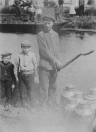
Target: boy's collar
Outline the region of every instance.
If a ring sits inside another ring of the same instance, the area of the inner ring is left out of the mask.
[[[53,34],[51,33],[53,33],[53,29],[52,29],[49,31],[48,32],[45,28],[44,32],[47,33]]]
[[[25,54],[22,50],[22,54],[24,55],[28,55],[29,53],[30,52],[26,53]]]
[[[9,61],[8,63],[4,63],[3,61],[1,62],[5,65],[9,64]]]

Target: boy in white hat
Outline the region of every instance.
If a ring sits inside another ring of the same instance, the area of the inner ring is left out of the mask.
[[[24,106],[27,105],[28,103],[28,105],[32,107],[34,103],[34,91],[33,93],[34,87],[34,77],[37,76],[37,61],[34,53],[32,52],[30,52],[31,47],[31,43],[28,41],[26,40],[22,42],[21,45],[22,52],[20,52],[17,56],[15,60],[15,66],[14,71],[17,83],[18,82],[19,82],[19,86],[20,92],[21,103],[22,107],[26,107]],[[28,101],[27,104],[26,104],[26,101]]]
[[[12,98],[12,88],[16,87],[15,86],[15,80],[14,69],[14,65],[10,62],[11,56],[13,54],[6,52],[5,52],[1,54],[1,58],[2,60],[0,62],[0,98],[1,100],[5,98],[6,98],[6,100],[4,104],[4,105],[6,108],[6,110],[9,103]]]
[[[40,22],[42,17],[42,10],[38,4],[36,12],[37,22]]]

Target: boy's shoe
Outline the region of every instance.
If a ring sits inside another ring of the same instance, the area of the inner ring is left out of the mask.
[[[5,111],[9,111],[9,106],[10,105],[6,104],[4,109]]]

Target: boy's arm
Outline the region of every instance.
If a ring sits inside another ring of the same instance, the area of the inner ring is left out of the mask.
[[[0,81],[2,80],[2,76],[1,69],[1,65],[0,67]]]
[[[16,84],[16,80],[14,72],[14,65],[12,64],[11,70],[12,82],[14,84]]]
[[[58,60],[60,60],[60,44],[59,40],[59,36],[58,33],[56,39],[57,37],[57,48],[58,56]]]
[[[17,82],[18,80],[18,75],[19,63],[20,59],[19,61],[19,55],[18,55],[15,60],[14,65],[14,72],[16,80]]]
[[[0,81],[4,81],[5,79],[5,78],[2,66],[0,64]],[[1,63],[1,62],[0,61],[0,63]]]
[[[32,55],[32,60],[34,67],[35,74],[37,74],[37,60],[35,54]]]

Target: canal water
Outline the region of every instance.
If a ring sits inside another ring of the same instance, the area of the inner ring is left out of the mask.
[[[83,92],[83,96],[88,93],[90,88],[96,87],[96,51],[95,53],[96,47],[96,34],[89,33],[80,33],[66,32],[61,35],[60,36],[60,56],[61,62],[65,64],[67,62],[78,54],[81,53],[85,53],[91,51],[89,50],[94,50],[94,53],[91,54],[87,56],[82,56],[80,57],[68,66],[60,71],[58,74],[58,83],[57,96],[57,100],[60,104],[62,90],[66,88],[66,84],[71,83],[76,86],[75,87],[75,88]],[[40,131],[49,132],[85,132],[86,128],[90,122],[92,118],[88,119],[90,118],[79,117],[73,114],[72,116],[69,112],[69,116],[66,116],[66,111],[63,115],[62,112],[56,115],[47,113],[47,116],[44,116],[44,113],[39,116],[33,117],[34,121],[32,122],[34,127],[33,127],[34,132],[42,132]],[[17,53],[21,51],[20,47],[21,42],[26,39],[30,41],[31,43],[31,49],[36,55],[38,61],[39,61],[38,48],[37,39],[36,41],[37,36],[32,34],[16,34],[0,33],[0,54],[4,51],[8,51],[12,53],[12,63],[14,63],[14,59]],[[29,123],[30,128],[24,127],[23,129],[23,125],[27,126],[27,123],[21,124],[17,120],[17,125],[19,126],[20,124],[20,130],[18,126],[18,131],[27,132],[27,131],[31,132],[31,124]],[[8,119],[6,122],[11,132],[11,130],[10,126],[13,120],[8,121]],[[17,129],[14,122],[14,127]],[[36,119],[40,117],[40,120]],[[38,126],[41,129],[37,129]],[[34,122],[36,123],[34,126]],[[24,121],[23,119],[21,122]],[[4,119],[3,122],[4,124]]]

